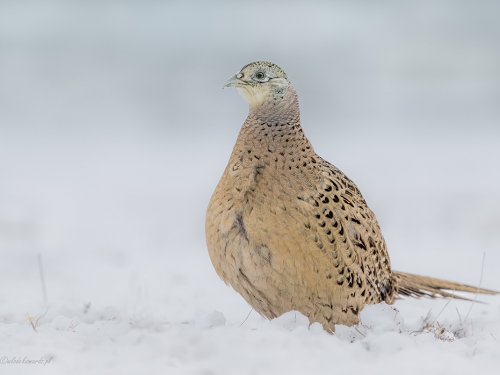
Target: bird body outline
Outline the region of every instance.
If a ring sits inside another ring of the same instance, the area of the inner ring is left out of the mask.
[[[255,310],[268,319],[277,317],[288,311],[296,310],[308,317],[311,323],[319,321],[328,332],[334,332],[335,324],[354,325],[359,322],[358,314],[365,305],[384,301],[391,305],[398,295],[419,296],[451,295],[444,290],[458,290],[475,292],[477,288],[437,279],[392,271],[386,244],[375,216],[368,206],[357,186],[341,171],[315,153],[301,126],[298,99],[296,92],[282,69],[270,62],[259,61],[245,65],[224,87],[236,87],[249,104],[249,114],[241,129],[226,168],[211,198],[206,215],[206,237],[209,254],[217,274],[242,296]],[[485,293],[496,293],[481,289]]]

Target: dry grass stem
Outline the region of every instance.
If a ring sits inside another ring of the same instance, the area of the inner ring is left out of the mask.
[[[253,310],[253,308],[252,308],[245,319],[239,326],[240,327],[246,322],[250,315]]]
[[[355,327],[355,330],[364,337],[366,337],[364,334],[359,331],[357,327]]]
[[[27,313],[28,317],[28,320],[34,331],[38,333],[37,328],[38,323],[40,319],[44,317],[47,313],[48,312],[48,308],[47,308],[44,314],[39,317],[35,322],[33,322],[34,318],[29,315],[31,314]]]
[[[72,330],[76,325],[73,324],[73,320],[71,320],[70,324],[67,330],[68,332],[71,328]]]
[[[43,299],[46,306],[48,306],[48,300],[47,296],[46,287],[44,276],[42,261],[40,252],[39,254],[38,252],[37,256],[39,268],[40,277],[41,281],[43,295]]]
[[[496,342],[500,344],[500,342],[493,336],[494,335],[490,333],[490,334],[494,339]]]
[[[461,316],[457,307],[456,306],[456,310],[459,317],[460,323],[462,326],[462,321]]]
[[[476,301],[479,290],[481,286],[483,276],[485,257],[485,253],[483,253],[482,267],[481,270],[480,279],[478,287],[475,294],[474,299],[468,312],[466,316],[464,321],[467,321],[467,319],[471,311],[473,306]]]
[[[454,296],[455,290],[454,290],[452,295],[443,308],[439,313],[431,324],[431,326],[433,326],[435,322],[436,322],[438,318],[448,305],[453,298]]]

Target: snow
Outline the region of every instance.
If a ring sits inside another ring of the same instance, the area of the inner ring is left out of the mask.
[[[259,59],[274,61],[283,67],[298,90],[303,125],[317,152],[353,179],[379,220],[395,270],[443,278],[498,290],[500,286],[500,120],[499,93],[500,71],[498,2],[423,1],[418,4],[404,0],[360,4],[353,2],[291,2],[284,18],[283,2],[255,1],[247,9],[233,2],[75,1],[45,0],[26,2],[4,0],[0,9],[0,98],[0,373],[4,374],[311,374],[500,374],[500,296],[478,296],[478,302],[442,299],[400,299],[391,306],[383,304],[365,307],[358,327],[337,326],[333,336],[294,311],[267,322],[216,276],[207,253],[204,236],[204,217],[207,204],[227,161],[247,108],[235,91],[220,89],[223,83],[246,63]],[[47,298],[45,302],[37,257],[41,255]]]
[[[97,318],[92,322],[85,323],[78,318],[59,315],[37,327],[38,334],[26,323],[1,324],[2,337],[7,338],[2,346],[2,354],[11,359],[21,352],[24,358],[51,360],[43,367],[38,364],[37,373],[146,373],[203,374],[248,374],[271,373],[301,374],[311,372],[325,374],[347,371],[368,372],[377,374],[422,373],[450,373],[459,374],[476,373],[495,374],[498,366],[500,346],[493,337],[493,333],[500,334],[498,313],[492,313],[475,320],[474,335],[469,331],[459,340],[451,330],[445,337],[431,329],[422,329],[421,319],[407,326],[398,310],[384,304],[365,307],[361,314],[362,323],[357,327],[338,326],[336,335],[330,336],[317,323],[310,326],[307,318],[296,312],[290,312],[270,322],[255,317],[241,325],[238,321],[227,321],[221,312],[214,311],[206,316],[183,322],[171,322],[151,321],[147,324],[139,320],[125,316],[108,319]],[[23,364],[9,366],[9,373],[26,373]],[[457,323],[456,319],[450,323],[450,327]]]
[[[15,180],[2,184],[15,204],[4,201],[4,212],[12,212],[2,220],[22,234],[3,237],[0,300],[0,353],[3,358],[51,361],[45,364],[3,364],[10,374],[25,374],[27,366],[36,367],[37,373],[76,373],[263,374],[339,373],[349,371],[391,374],[449,373],[460,374],[496,374],[500,363],[500,299],[494,296],[478,296],[485,304],[455,300],[403,299],[390,306],[383,304],[366,307],[361,313],[361,324],[356,327],[337,326],[335,335],[329,335],[317,324],[309,325],[307,318],[296,312],[290,312],[272,321],[262,318],[216,276],[203,243],[203,213],[226,153],[212,153],[217,163],[207,160],[201,169],[198,157],[186,158],[179,166],[168,163],[181,149],[130,139],[114,146],[114,153],[103,153],[114,141],[101,139],[102,150],[93,142],[69,152],[63,142],[52,148],[54,162],[63,152],[66,157],[61,163],[75,166],[74,174],[67,176],[67,170],[48,161],[42,164],[33,154],[23,166],[32,179],[28,187]],[[399,180],[395,177],[366,185],[375,202],[391,201],[396,207],[403,207],[417,231],[431,235],[423,241],[406,241],[413,232],[392,221],[384,222],[394,268],[477,284],[481,275],[482,254],[486,252],[482,286],[499,289],[500,277],[494,268],[499,261],[498,236],[482,238],[489,248],[476,246],[484,221],[495,220],[499,211],[498,201],[476,201],[483,209],[483,217],[471,207],[462,206],[454,218],[455,225],[438,225],[435,219],[425,220],[428,208],[421,199],[431,200],[434,218],[448,206],[446,195],[437,193],[454,184],[452,176],[446,176],[430,195],[420,186],[400,190],[390,186]],[[481,150],[467,158],[484,172],[500,159],[481,164],[482,154],[495,152],[484,139]],[[44,304],[36,253],[41,253],[49,306]],[[96,169],[77,163],[92,146]],[[442,145],[433,155],[439,161],[442,154],[452,153],[458,145],[452,142]],[[410,161],[402,157],[396,163],[389,152],[380,155],[379,163],[406,164]],[[149,183],[139,179],[123,183],[124,175],[151,174]],[[484,191],[494,190],[499,181],[492,178],[483,182]],[[68,196],[61,196],[61,190],[52,191],[63,179]],[[433,176],[440,163],[430,163],[425,172]],[[470,189],[465,182],[453,193],[459,196]],[[165,228],[174,228],[166,237],[151,234]],[[198,196],[196,190],[199,179],[209,181]],[[182,175],[185,167],[197,169],[197,175]],[[407,192],[414,192],[419,199],[407,203]],[[15,146],[21,155],[34,145]],[[82,172],[91,181],[86,184],[78,184]],[[100,184],[102,190],[91,190],[90,183]],[[421,143],[430,153],[433,145]],[[370,164],[360,168],[369,174]],[[178,205],[179,197],[184,197],[184,206]],[[430,263],[421,258],[435,256]],[[209,151],[199,145],[201,154]],[[468,232],[457,232],[468,227]]]

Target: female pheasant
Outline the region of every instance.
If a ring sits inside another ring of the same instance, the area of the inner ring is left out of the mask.
[[[246,65],[223,86],[236,88],[249,104],[249,114],[242,127],[227,166],[209,204],[206,216],[206,237],[210,258],[219,276],[236,290],[258,312],[269,320],[294,309],[308,317],[311,323],[319,321],[328,332],[334,332],[335,324],[354,325],[358,323],[358,314],[365,305],[384,301],[390,305],[398,295],[413,296],[451,296],[446,290],[477,292],[478,288],[452,282],[392,271],[384,239],[374,214],[369,208],[355,184],[337,168],[316,154],[300,125],[298,97],[285,72],[273,63],[259,61]],[[497,294],[492,291],[479,288],[480,293]]]

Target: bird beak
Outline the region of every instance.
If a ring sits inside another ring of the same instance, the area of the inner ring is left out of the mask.
[[[243,82],[234,75],[234,76],[229,79],[223,86],[222,88],[236,87],[241,86]]]

